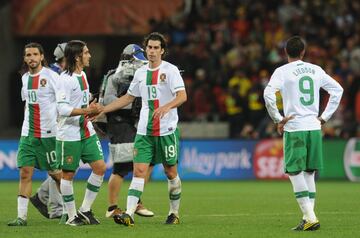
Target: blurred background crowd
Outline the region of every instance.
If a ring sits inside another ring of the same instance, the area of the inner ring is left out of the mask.
[[[167,20],[152,22],[153,30],[166,32],[171,46],[169,60],[184,70],[184,77],[189,95],[190,101],[182,107],[182,120],[209,120],[214,121],[225,120],[230,123],[230,137],[253,138],[277,136],[273,125],[268,118],[264,104],[262,93],[274,69],[285,63],[283,47],[285,42],[288,37],[295,34],[300,35],[306,39],[308,46],[305,60],[322,66],[326,72],[339,82],[345,90],[341,105],[333,119],[325,126],[325,136],[330,137],[339,136],[345,138],[359,135],[360,109],[360,1],[332,1],[308,0],[294,1],[290,0],[276,1],[221,1],[209,0],[193,5],[190,12],[183,12]],[[325,107],[327,101],[326,93],[323,93],[321,108]]]
[[[360,135],[360,2],[349,0],[265,0],[185,0],[176,2],[176,9],[171,15],[163,14],[158,18],[148,17],[143,33],[157,31],[166,35],[169,45],[169,53],[165,59],[181,68],[186,85],[189,101],[180,108],[180,121],[185,122],[225,122],[229,124],[229,138],[247,138],[252,139],[278,137],[275,126],[267,115],[262,94],[274,69],[287,62],[283,50],[286,39],[295,34],[303,37],[307,43],[307,52],[304,60],[322,66],[326,72],[343,86],[344,94],[339,108],[331,120],[324,127],[325,136],[347,138]],[[112,48],[108,49],[100,64],[94,65],[87,74],[90,79],[96,79],[95,88],[99,86],[100,79],[112,66],[116,67],[121,46],[115,55],[111,55]],[[95,44],[117,43],[121,39],[123,46],[131,40],[140,43],[143,36],[131,28],[115,38],[106,36],[89,39]],[[73,36],[53,39],[35,38],[46,45],[46,41],[53,43],[74,38]],[[327,102],[326,92],[322,92],[320,108],[324,109]],[[19,90],[19,83],[12,85],[11,90]],[[29,40],[25,37],[21,37],[19,44]],[[281,96],[278,95],[278,105],[281,109]],[[151,1],[153,5],[161,1]]]

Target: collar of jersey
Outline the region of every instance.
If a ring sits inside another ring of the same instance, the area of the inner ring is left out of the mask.
[[[80,74],[78,74],[74,72],[73,71],[73,75],[78,76],[76,77],[81,76],[82,76],[82,74],[83,70]]]
[[[44,65],[41,70],[37,73],[35,74],[31,74],[29,70],[29,76],[34,77],[38,75],[44,70]]]
[[[162,60],[158,67],[154,68],[150,68],[149,66],[149,62],[147,65],[147,70],[151,71],[155,71],[159,69],[163,63],[163,62]]]

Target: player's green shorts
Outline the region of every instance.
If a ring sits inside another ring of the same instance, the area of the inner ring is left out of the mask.
[[[284,132],[284,146],[285,168],[285,173],[291,173],[309,170],[319,170],[323,168],[322,138],[322,134],[320,130],[315,130],[311,131]]]
[[[177,163],[179,155],[179,132],[177,128],[172,134],[164,136],[154,136],[136,135],[135,139],[134,148],[134,163],[150,163],[157,164],[161,163],[169,165],[174,165]]]
[[[41,170],[53,171],[54,170],[59,169],[59,162],[56,158],[55,145],[56,139],[55,137],[45,138],[36,138],[28,136],[22,136],[20,139],[17,157],[17,167],[20,168],[25,166],[29,166],[37,168]]]
[[[56,154],[59,159],[60,163],[60,168],[64,170],[71,171],[76,171],[79,166],[80,159],[85,163],[91,163],[98,160],[103,160],[103,153],[101,145],[97,135],[94,135],[86,139],[79,141],[62,141],[56,140]]]

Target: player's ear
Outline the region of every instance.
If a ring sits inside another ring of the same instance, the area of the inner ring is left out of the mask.
[[[301,51],[300,55],[301,59],[304,57],[305,53],[305,49],[302,51]]]
[[[165,51],[163,47],[161,50],[161,55],[163,55]]]
[[[44,59],[44,55],[42,54],[41,53],[40,58],[41,60],[39,61],[43,61]]]

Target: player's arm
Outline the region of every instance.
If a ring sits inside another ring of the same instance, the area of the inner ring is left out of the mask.
[[[274,122],[277,123],[281,122],[283,120],[283,116],[280,113],[277,107],[276,100],[276,92],[280,90],[282,82],[281,81],[281,77],[280,73],[277,69],[271,77],[270,81],[269,82],[264,91],[263,98],[264,96],[265,105],[267,109],[269,115]]]
[[[71,89],[71,83],[69,86],[69,84],[65,79],[61,78],[60,78],[56,84],[57,92],[56,91],[57,109],[60,116],[71,117],[73,116],[93,114],[99,113],[99,107],[95,105],[96,101],[95,99],[88,108],[75,108],[70,105]]]
[[[101,107],[97,104],[96,103],[97,100],[95,98],[87,108],[73,108],[70,114],[70,116],[88,115],[91,116],[100,113],[101,109]]]
[[[126,94],[119,98],[118,98],[109,104],[102,108],[102,113],[107,113],[115,111],[120,109],[128,105],[134,101],[135,100],[135,96],[131,95],[128,93],[126,93]]]
[[[153,116],[155,118],[159,117],[161,118],[172,109],[175,108],[179,107],[181,105],[185,102],[187,101],[187,95],[185,89],[176,92],[176,96],[175,99],[174,99],[168,103],[160,107],[154,111]]]
[[[25,101],[24,110],[24,114],[25,116],[26,106],[27,108],[26,99],[25,93],[26,89],[24,85],[24,75],[22,78],[22,83],[21,94],[21,98],[24,103]]]
[[[179,69],[175,66],[171,69],[171,79],[169,79],[169,86],[172,93],[176,95],[174,99],[171,101],[160,107],[154,111],[153,116],[155,118],[159,117],[161,118],[172,109],[178,107],[187,101],[187,96],[185,88],[184,82],[180,73]]]
[[[337,108],[340,103],[341,98],[343,93],[343,89],[339,83],[334,79],[324,72],[324,76],[322,80],[322,84],[321,87],[328,92],[330,96],[327,105],[325,109],[319,118],[322,124],[329,120]]]

